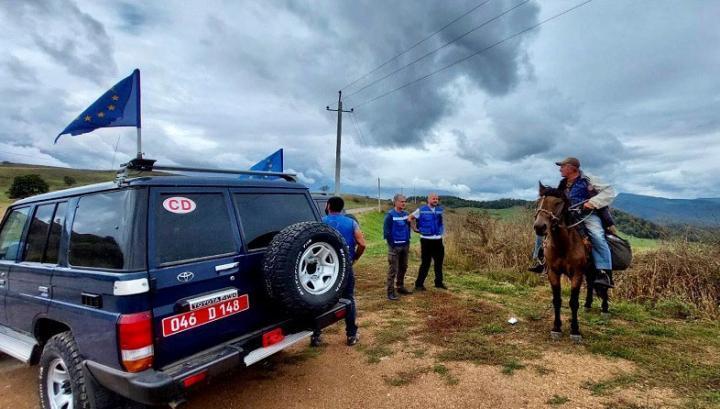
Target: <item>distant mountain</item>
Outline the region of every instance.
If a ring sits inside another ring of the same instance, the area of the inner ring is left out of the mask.
[[[684,224],[705,227],[720,227],[720,198],[678,199],[672,199],[626,193],[620,193],[613,203],[613,207],[650,221],[665,225],[675,225]]]

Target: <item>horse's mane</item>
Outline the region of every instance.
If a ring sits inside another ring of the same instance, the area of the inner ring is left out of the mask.
[[[567,199],[563,192],[559,189],[550,187],[546,187],[544,191],[544,196],[549,196],[563,199],[563,200]]]

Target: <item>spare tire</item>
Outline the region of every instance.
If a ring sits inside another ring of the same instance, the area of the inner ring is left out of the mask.
[[[341,235],[334,229],[324,223],[316,222],[301,222],[285,228],[274,237],[268,248],[263,261],[263,270],[266,289],[270,298],[293,316],[308,316],[326,311],[337,303],[347,282],[351,264],[347,245]]]

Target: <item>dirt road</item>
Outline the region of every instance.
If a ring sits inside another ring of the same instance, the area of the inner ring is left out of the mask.
[[[619,377],[634,370],[633,365],[627,361],[565,351],[567,343],[548,350],[541,358],[526,363],[526,368],[511,375],[503,374],[498,366],[473,364],[464,362],[437,364],[434,347],[412,339],[394,345],[392,355],[373,361],[368,359],[368,346],[376,341],[371,327],[386,315],[382,311],[365,313],[361,319],[361,345],[346,347],[340,325],[330,329],[324,336],[324,345],[316,349],[301,345],[247,369],[217,380],[191,394],[185,408],[191,409],[210,408],[334,408],[353,407],[376,408],[548,408],[665,407],[676,400],[670,390],[625,388],[615,394],[595,395],[585,384]],[[36,369],[23,366],[4,355],[0,360],[0,381],[2,385],[0,408],[15,409],[37,408]],[[412,300],[403,300],[411,309]]]

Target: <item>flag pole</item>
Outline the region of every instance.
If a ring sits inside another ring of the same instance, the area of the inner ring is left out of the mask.
[[[137,127],[137,158],[141,160],[143,156],[142,149],[141,121],[141,94],[140,77],[140,73],[139,69],[136,69],[137,73],[137,108],[138,112]]]

